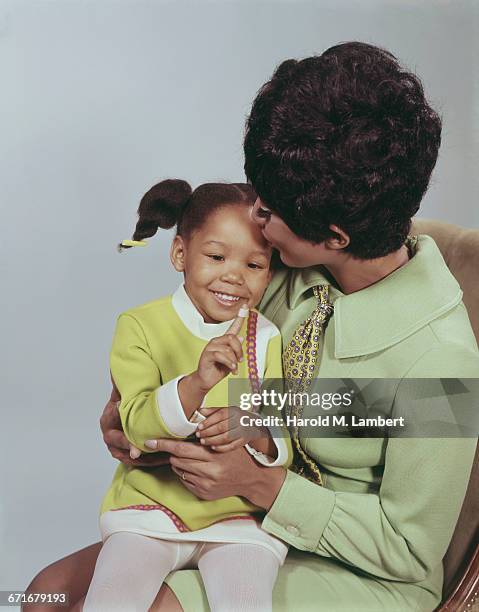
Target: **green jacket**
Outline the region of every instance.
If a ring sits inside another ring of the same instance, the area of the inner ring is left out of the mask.
[[[299,549],[341,561],[379,579],[418,584],[439,598],[442,584],[442,560],[452,535],[466,490],[476,443],[473,438],[302,438],[303,448],[321,465],[326,486],[320,487],[290,471],[278,496],[263,523],[263,528]],[[390,378],[401,379],[390,399],[391,414],[408,410],[408,378],[479,378],[479,352],[462,299],[462,291],[447,267],[434,241],[426,236],[420,236],[416,254],[407,264],[379,282],[363,290],[347,295],[331,285],[334,313],[324,333],[319,378]],[[297,325],[309,316],[315,305],[312,286],[328,282],[319,268],[281,270],[276,274],[263,299],[260,309],[281,331],[284,345],[289,342]],[[456,398],[443,396],[428,400],[427,410],[439,410]]]

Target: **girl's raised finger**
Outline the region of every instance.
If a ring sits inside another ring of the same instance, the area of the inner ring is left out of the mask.
[[[238,335],[243,325],[244,319],[248,316],[249,312],[247,301],[240,306],[238,314],[228,329],[226,333],[231,334]]]

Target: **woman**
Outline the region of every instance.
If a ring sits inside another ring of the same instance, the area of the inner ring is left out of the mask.
[[[276,274],[262,301],[262,311],[282,330],[286,370],[302,371],[293,349],[318,370],[318,378],[396,379],[383,402],[390,415],[407,415],[416,408],[414,392],[421,393],[420,411],[443,412],[445,404],[453,409],[457,396],[431,392],[435,378],[479,377],[479,353],[462,301],[460,288],[448,270],[434,242],[426,236],[407,241],[411,217],[417,212],[437,158],[441,130],[440,119],[427,103],[419,79],[402,68],[390,53],[363,43],[346,43],[327,50],[321,56],[284,62],[257,95],[248,121],[245,142],[246,173],[259,196],[251,214],[288,267]],[[258,466],[243,449],[220,455],[190,443],[159,439],[154,449],[166,454],[140,458],[148,464],[169,461],[187,488],[205,500],[238,494],[266,510],[263,528],[292,546],[277,582],[274,595],[274,610],[433,610],[441,599],[442,561],[461,507],[473,459],[475,440],[456,438],[380,438],[348,437],[315,439],[299,432],[297,451],[302,460],[302,473]],[[54,564],[37,576],[29,590],[67,590],[75,601],[86,592],[99,548],[98,543]],[[171,574],[153,609],[207,610],[203,588],[196,572],[185,570]],[[113,402],[105,410],[102,425],[111,453],[124,462],[132,462]],[[318,296],[327,294],[328,308],[320,308]],[[310,326],[320,332],[309,336]],[[419,388],[411,383],[420,378]]]

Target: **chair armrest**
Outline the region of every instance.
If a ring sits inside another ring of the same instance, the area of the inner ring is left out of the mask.
[[[458,573],[457,583],[455,588],[449,596],[446,601],[444,601],[436,608],[436,612],[454,612],[471,609],[479,594],[479,545],[478,543],[468,563],[463,571]]]

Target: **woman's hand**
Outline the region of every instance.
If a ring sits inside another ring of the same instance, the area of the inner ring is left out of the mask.
[[[118,410],[118,403],[121,399],[118,390],[114,384],[110,398],[105,407],[102,415],[100,419],[100,427],[103,434],[104,441],[113,457],[126,465],[151,467],[163,465],[169,463],[169,457],[164,453],[155,453],[143,455],[139,458],[133,459],[130,454],[131,450],[131,446],[123,431],[120,416]]]
[[[282,467],[265,467],[258,464],[243,447],[227,453],[219,453],[194,443],[184,441],[160,439],[156,441],[156,449],[170,454],[170,463],[174,472],[179,476],[181,483],[198,497],[207,500],[213,500],[236,495],[247,498],[250,502],[266,510],[270,508],[279,492],[286,476],[286,470]]]

